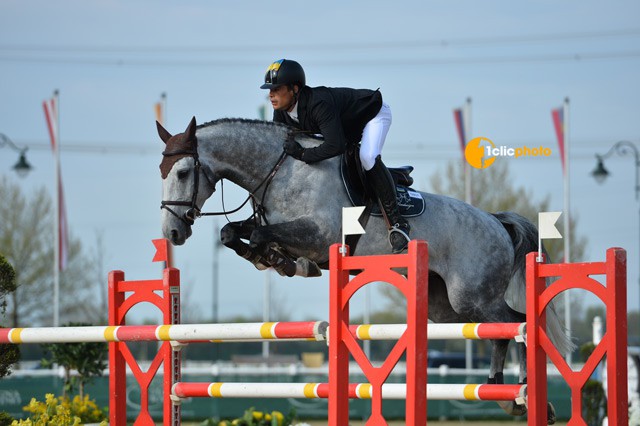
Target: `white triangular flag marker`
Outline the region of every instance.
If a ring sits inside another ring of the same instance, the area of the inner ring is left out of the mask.
[[[542,263],[542,239],[554,239],[563,238],[558,230],[555,225],[560,216],[563,213],[561,212],[539,212],[538,217],[538,235],[539,233],[538,244],[539,248],[537,261]]]
[[[562,236],[558,230],[555,226],[555,224],[562,213],[563,212],[539,212],[538,218],[539,236],[540,239],[551,239],[562,238]]]
[[[359,222],[359,218],[365,209],[365,206],[358,206],[356,207],[343,207],[342,230],[344,235],[364,234],[365,230],[364,229]]]
[[[356,207],[343,207],[342,212],[342,242],[343,248],[342,253],[345,254],[344,246],[345,246],[345,235],[365,234],[365,229],[361,225],[358,219],[366,208],[363,206],[358,206]]]

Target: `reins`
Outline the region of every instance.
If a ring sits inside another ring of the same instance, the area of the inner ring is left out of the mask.
[[[222,189],[222,196],[223,210],[219,212],[201,212],[196,216],[212,216],[232,214],[237,212],[245,206],[249,200],[253,200],[253,205],[254,215],[259,212],[259,216],[266,222],[267,222],[265,215],[266,210],[264,207],[264,203],[268,187],[286,158],[286,154],[284,151],[278,159],[278,160],[269,173],[255,188],[254,190],[250,191],[246,199],[235,209],[228,211],[224,209],[223,179],[220,181]],[[264,185],[265,187],[260,201],[258,203],[255,193]]]
[[[254,212],[252,216],[258,220],[268,223],[266,218],[264,204],[268,187],[286,158],[286,153],[282,152],[277,161],[268,174],[249,194],[245,200],[235,209],[228,211],[224,208],[223,179],[221,179],[223,211],[218,212],[202,212],[196,204],[199,185],[199,177],[201,166],[197,149],[197,138],[194,142],[194,149],[174,151],[170,152],[165,151],[161,154],[166,157],[178,155],[188,155],[194,157],[194,189],[192,193],[191,201],[161,201],[161,209],[165,209],[189,226],[193,225],[196,219],[203,216],[211,216],[226,215],[234,213],[240,210],[251,200]],[[184,206],[189,207],[182,216],[178,214],[168,206]],[[256,194],[263,185],[264,187],[261,199],[258,201]],[[205,178],[213,185],[205,173]]]

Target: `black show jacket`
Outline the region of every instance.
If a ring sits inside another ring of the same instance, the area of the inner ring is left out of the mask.
[[[324,137],[324,142],[317,147],[305,149],[302,159],[308,163],[312,163],[336,156],[345,152],[350,145],[354,145],[360,142],[363,130],[367,123],[378,114],[382,106],[382,96],[379,90],[318,87],[313,88],[306,86],[300,90],[298,97],[298,124],[284,111],[274,110],[273,121],[284,123],[302,130],[320,134]]]

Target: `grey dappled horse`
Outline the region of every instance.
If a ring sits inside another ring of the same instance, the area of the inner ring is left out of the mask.
[[[305,147],[316,145],[317,140],[301,134],[293,134],[293,129],[278,123],[240,119],[220,119],[197,127],[194,117],[184,133],[173,136],[158,124],[159,135],[166,144],[161,169],[163,180],[162,225],[164,236],[176,245],[182,245],[192,232],[191,228],[203,205],[215,190],[215,184],[222,179],[228,179],[248,191],[258,214],[251,220],[230,223],[221,230],[222,242],[261,269],[272,266],[283,275],[315,276],[328,266],[329,246],[341,241],[341,208],[351,205],[341,179],[339,157],[310,165],[283,155],[282,143],[288,137],[293,137]],[[409,219],[413,238],[427,241],[429,245],[429,318],[435,322],[525,322],[525,254],[537,250],[537,230],[531,222],[519,215],[509,212],[490,214],[456,199],[444,196],[422,193],[426,201],[426,211],[420,216]],[[357,255],[391,254],[386,225],[382,218],[372,216],[357,246]],[[493,340],[489,383],[501,383],[509,340]],[[548,314],[549,333],[561,353],[572,347],[554,311]],[[500,402],[501,406],[510,414],[523,415],[526,409],[511,402]],[[518,344],[520,356],[520,381],[526,380],[525,344]],[[554,420],[553,409],[549,406],[549,422]]]

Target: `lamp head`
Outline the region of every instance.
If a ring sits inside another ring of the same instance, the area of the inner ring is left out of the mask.
[[[25,149],[25,151],[20,152],[20,156],[18,161],[13,167],[14,171],[15,170],[19,177],[24,178],[31,171],[32,167],[28,162],[26,159]]]
[[[602,157],[596,155],[597,159],[597,165],[595,169],[591,173],[595,180],[599,183],[603,183],[610,174],[604,166]]]

